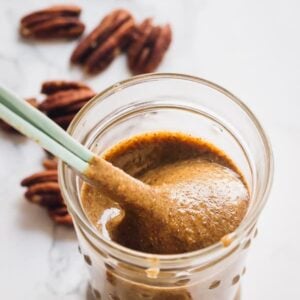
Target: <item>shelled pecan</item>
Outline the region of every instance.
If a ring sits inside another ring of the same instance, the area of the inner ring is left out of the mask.
[[[127,51],[128,65],[132,73],[137,74],[153,72],[158,66],[161,62],[166,52],[170,45],[172,38],[172,33],[170,25],[168,24],[164,26],[154,26],[151,19],[146,19],[138,26],[132,31],[132,41]]]
[[[85,84],[80,82],[68,81],[46,81],[42,86],[41,92],[47,95],[44,101],[40,104],[38,108],[59,125],[63,128],[66,129],[76,114],[91,98],[95,96],[95,92]]]
[[[76,81],[54,80],[50,81],[47,81],[42,84],[41,91],[42,94],[49,95],[53,94],[59,91],[67,90],[71,90],[86,89],[90,90],[90,86],[89,88],[85,83]]]
[[[15,134],[20,134],[20,133],[8,124],[1,120],[0,121],[0,126],[4,131]],[[36,99],[34,98],[28,98],[24,100],[26,101],[34,107],[37,107],[38,104]]]
[[[78,37],[84,32],[85,26],[79,19],[81,8],[77,6],[73,5],[57,5],[37,11],[23,17],[20,22],[20,34],[25,38],[47,39],[58,38],[74,38]]]
[[[72,225],[72,221],[71,217],[68,213],[61,194],[58,182],[58,178],[57,169],[49,169],[34,174],[22,180],[21,185],[27,188],[25,195],[26,199],[31,202],[40,205],[44,207],[48,210],[49,215],[56,223],[61,224],[68,225]]]
[[[63,202],[60,192],[60,187],[59,189],[57,174],[57,170],[46,170],[34,174],[22,180],[21,185],[28,188],[25,193],[25,197],[31,202],[47,207],[55,207],[60,206]]]
[[[123,49],[127,45],[128,41],[131,36],[131,32],[134,27],[134,20],[131,14],[126,10],[122,9],[118,9],[106,16],[100,23],[88,36],[81,40],[76,48],[73,52],[71,58],[71,63],[83,65],[87,72],[91,74],[99,73],[105,69]]]

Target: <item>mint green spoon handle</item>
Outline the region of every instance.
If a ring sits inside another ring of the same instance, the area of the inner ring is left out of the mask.
[[[0,118],[22,133],[35,141],[51,153],[61,159],[74,169],[82,173],[87,169],[89,163],[94,156],[92,152],[87,149],[46,116],[35,108],[22,99],[17,96],[6,88],[0,85]]]
[[[37,109],[34,108],[23,99],[14,94],[14,93],[5,87],[0,84],[0,102],[13,112],[29,122],[34,126],[42,131],[43,131],[65,147],[67,149],[85,161],[90,161],[93,155],[91,151],[82,146],[79,142],[74,139],[70,137],[70,135],[59,126]],[[8,119],[7,123],[11,122]]]

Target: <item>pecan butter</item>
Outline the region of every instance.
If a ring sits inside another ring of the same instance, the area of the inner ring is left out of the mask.
[[[169,201],[153,203],[161,208],[160,218],[156,218],[148,208],[144,211],[142,202],[135,205],[120,205],[101,190],[84,183],[82,189],[82,205],[89,219],[105,237],[127,247],[144,252],[165,254],[186,252],[206,247],[219,241],[223,237],[237,228],[245,215],[248,207],[249,199],[249,192],[242,176],[232,161],[219,149],[203,140],[180,133],[166,132],[158,132],[136,136],[113,147],[103,154],[103,158],[150,186],[155,190],[166,196]],[[182,245],[182,239],[178,239],[178,245],[174,245],[174,238],[171,246],[165,236],[169,232],[164,228],[170,226],[170,234],[174,234],[174,229],[179,234],[184,234],[186,244]]]

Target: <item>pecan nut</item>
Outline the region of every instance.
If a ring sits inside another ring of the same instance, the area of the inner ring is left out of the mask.
[[[170,45],[172,38],[172,33],[170,25],[168,24],[164,26],[154,26],[151,19],[147,19],[144,21],[132,31],[132,41],[127,51],[128,65],[133,74],[149,73],[154,71],[158,67]]]
[[[59,5],[51,7],[45,9],[34,12],[22,18],[20,22],[20,34],[25,38],[47,39],[58,38],[75,38],[80,36],[83,32],[85,28],[84,24],[79,20],[79,16],[81,12],[81,8],[77,6],[71,5]]]
[[[32,175],[27,177],[21,181],[21,186],[28,187],[36,185],[34,184],[49,182],[58,182],[57,171],[56,169],[53,170],[47,170],[33,174]]]
[[[50,217],[58,224],[71,225],[72,221],[71,217],[68,213],[61,194],[58,182],[57,169],[49,169],[34,174],[26,178],[21,181],[21,185],[27,188],[25,195],[26,199],[31,202],[39,205],[45,207],[48,211]]]
[[[39,109],[45,113],[49,117],[59,125],[66,130],[72,120],[77,113],[91,98],[95,96],[95,92],[85,84],[80,82],[56,81],[47,81],[42,86],[42,92],[46,94],[47,96],[43,102],[39,105]]]
[[[40,172],[36,173],[22,180],[21,185],[28,188],[25,193],[25,197],[31,202],[47,207],[57,207],[62,205],[63,201],[58,183],[57,174],[57,170],[47,170]]]
[[[41,93],[46,95],[50,95],[60,91],[68,90],[87,89],[91,90],[90,89],[87,85],[81,82],[73,81],[57,80],[53,80],[51,81],[47,81],[43,83],[41,89]]]
[[[1,120],[0,121],[0,127],[5,131],[9,133],[20,134],[20,133],[8,124]],[[38,105],[37,100],[34,98],[29,98],[25,100],[25,101],[34,107],[37,107]]]
[[[131,32],[134,27],[134,20],[131,14],[127,11],[122,9],[118,9],[107,15],[95,29],[86,37],[81,41],[73,52],[71,58],[71,62],[75,64],[79,64],[83,65],[88,73],[93,74],[103,71],[114,59],[122,50],[126,45],[131,35]]]
[[[86,102],[94,96],[95,94],[93,91],[85,89],[80,89],[76,90],[70,90],[60,91],[51,95],[50,95],[39,105],[39,109],[48,113],[54,111],[60,110],[70,106],[71,105],[82,102]]]

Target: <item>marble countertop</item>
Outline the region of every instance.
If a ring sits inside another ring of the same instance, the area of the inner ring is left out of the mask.
[[[243,285],[243,300],[265,300],[300,299],[299,273],[300,263],[300,216],[299,182],[300,154],[300,41],[299,36],[300,20],[299,16],[300,4],[299,0],[255,0],[251,1],[229,0],[225,1],[217,0],[142,0],[79,0],[70,2],[80,4],[83,8],[83,20],[88,24],[88,32],[104,14],[116,7],[128,7],[140,21],[147,16],[154,16],[157,22],[171,22],[174,32],[174,42],[166,58],[158,71],[178,72],[191,74],[209,79],[227,88],[244,100],[260,119],[271,139],[275,157],[275,174],[273,190],[259,223],[259,235],[249,254],[247,275]],[[9,139],[5,133],[0,132],[0,298],[14,300],[24,299],[65,300],[76,300],[85,299],[87,274],[82,259],[78,254],[76,238],[72,230],[54,226],[42,209],[23,200],[23,190],[19,184],[22,178],[40,169],[43,153],[37,145],[20,137]],[[127,71],[124,57],[120,57],[101,75],[86,79],[80,71],[69,67],[68,59],[74,46],[74,42],[46,43],[23,42],[18,38],[17,29],[20,17],[31,10],[64,1],[44,0],[0,0],[0,81],[25,97],[36,95],[42,81],[50,79],[84,79],[98,91],[131,75]]]

